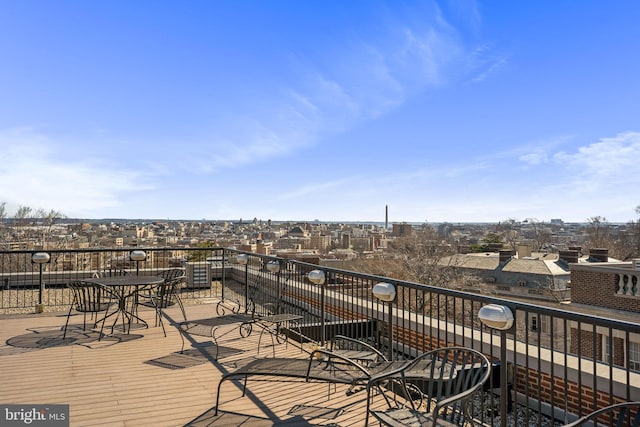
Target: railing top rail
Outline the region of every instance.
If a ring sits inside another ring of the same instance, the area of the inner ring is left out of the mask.
[[[404,288],[436,293],[442,295],[474,301],[484,304],[492,304],[507,305],[515,312],[519,311],[530,312],[553,317],[564,318],[570,321],[581,322],[607,328],[624,329],[634,333],[640,333],[640,322],[602,317],[580,311],[590,309],[557,302],[557,307],[545,305],[542,301],[538,304],[510,299],[505,297],[497,297],[472,293],[458,290],[399,280],[387,277],[355,272],[296,260],[287,260],[297,265],[303,266],[307,269],[319,269],[325,271],[368,280],[372,282],[387,282]],[[244,253],[266,259],[281,259],[276,257],[231,249],[225,249],[225,251]],[[626,316],[634,315],[631,313]]]

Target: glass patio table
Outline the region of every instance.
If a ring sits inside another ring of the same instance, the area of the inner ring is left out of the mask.
[[[85,279],[85,281],[106,286],[113,289],[118,299],[118,310],[108,314],[103,320],[104,321],[115,315],[115,321],[111,328],[112,333],[117,324],[120,317],[122,317],[122,324],[123,332],[129,333],[134,319],[136,324],[141,324],[148,329],[148,323],[137,315],[137,296],[140,291],[145,290],[163,283],[164,278],[159,276],[131,275],[125,275],[121,276],[116,276]]]

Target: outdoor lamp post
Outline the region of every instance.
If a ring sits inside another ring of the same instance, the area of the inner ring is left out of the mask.
[[[320,270],[311,270],[307,275],[308,280],[313,284],[321,286],[321,346],[325,346],[326,339],[325,322],[325,288],[326,276],[324,271]]]
[[[244,284],[245,291],[244,294],[244,300],[245,314],[248,313],[248,304],[249,300],[248,291],[248,254],[238,254],[236,257],[236,261],[241,265],[245,265]]]
[[[130,259],[136,262],[136,275],[139,275],[139,262],[142,261],[146,260],[146,252],[142,250],[134,250],[130,252]]]
[[[393,303],[396,298],[396,293],[395,286],[392,284],[384,282],[380,282],[375,285],[372,290],[373,295],[380,301],[388,303],[388,321],[387,319],[388,327],[388,356],[389,360],[393,360],[393,328],[392,324],[393,320],[392,309]]]
[[[37,252],[33,253],[31,258],[32,262],[39,265],[39,301],[36,307],[36,313],[41,313],[44,311],[43,296],[44,289],[43,274],[43,264],[50,262],[50,255],[45,252]]]
[[[501,339],[500,348],[500,401],[501,427],[507,427],[507,414],[509,398],[508,398],[507,369],[506,355],[507,350],[506,335],[508,330],[512,329],[514,325],[514,317],[513,313],[509,307],[503,305],[493,304],[489,304],[480,308],[478,315],[479,320],[486,326],[493,329],[499,330]]]

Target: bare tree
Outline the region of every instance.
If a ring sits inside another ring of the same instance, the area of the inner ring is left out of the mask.
[[[606,218],[601,216],[594,216],[589,218],[588,219],[588,225],[586,231],[588,245],[592,248],[605,248],[609,246],[609,225]]]
[[[0,250],[8,250],[8,227],[6,223],[5,223],[7,215],[6,210],[6,202],[2,201],[4,202],[0,202]]]
[[[51,235],[54,225],[60,220],[66,218],[66,216],[60,212],[52,209],[48,211],[39,208],[36,212],[36,217],[41,220],[41,244],[44,248],[48,239]]]
[[[535,218],[529,218],[527,222],[529,223],[532,228],[533,234],[534,244],[533,251],[539,251],[546,247],[549,243],[551,239],[551,232],[548,227],[546,227],[544,223]]]
[[[20,205],[11,219],[11,224],[6,224],[8,217],[6,206],[6,202],[0,202],[0,243],[5,250],[9,249],[10,232],[14,233],[14,238],[21,239],[27,238],[45,247],[53,231],[53,226],[66,216],[60,212],[55,210],[34,209],[28,206]]]
[[[517,243],[519,239],[519,233],[516,227],[517,222],[514,218],[510,218],[500,222],[496,228],[496,234],[500,235],[502,240],[510,246],[514,251],[517,247]]]
[[[24,232],[23,227],[28,226],[29,217],[32,211],[31,207],[20,205],[17,210],[13,217],[13,225],[18,227],[17,232],[20,237]]]
[[[443,239],[431,226],[425,225],[411,235],[390,242],[389,247],[400,268],[404,280],[412,281],[429,285],[449,288],[453,274],[451,266],[443,265],[443,259],[454,253],[453,247]]]

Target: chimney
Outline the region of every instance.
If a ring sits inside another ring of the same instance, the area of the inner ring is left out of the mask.
[[[604,248],[593,248],[589,250],[589,260],[592,262],[608,262],[608,249]]]
[[[518,245],[517,248],[518,258],[522,259],[523,258],[532,256],[532,251],[531,246],[527,245]]]
[[[491,252],[498,252],[503,249],[503,244],[501,243],[489,243],[487,246],[488,251]]]
[[[579,251],[575,250],[568,250],[564,251],[559,251],[559,259],[567,263],[578,263],[579,255]]]
[[[514,254],[514,251],[512,250],[500,250],[499,253],[499,262],[501,263],[506,262],[510,260]]]

